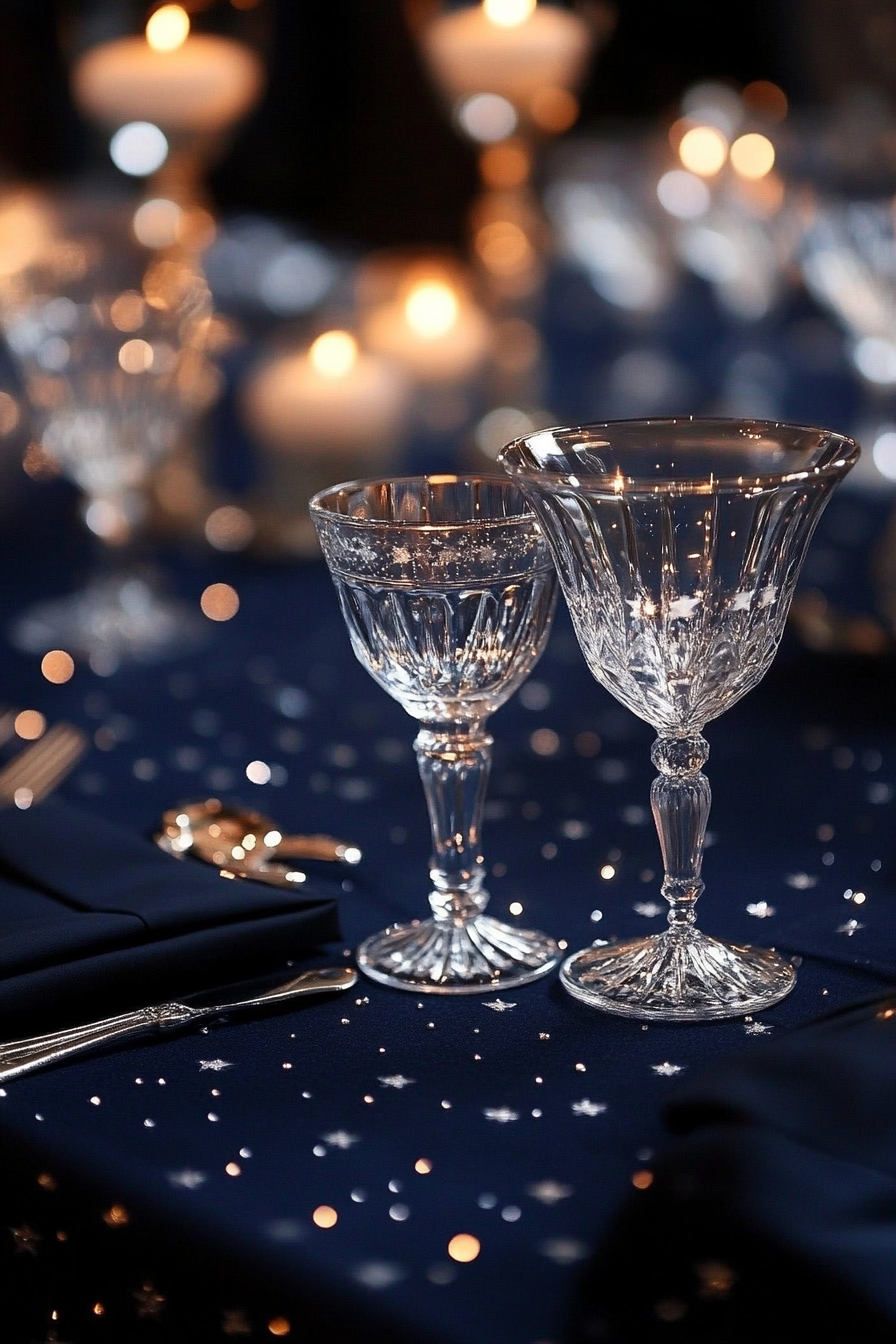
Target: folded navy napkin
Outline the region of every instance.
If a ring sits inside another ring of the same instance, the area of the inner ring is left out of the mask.
[[[665,1115],[676,1136],[656,1160],[618,1216],[579,1284],[570,1335],[579,1344],[651,1344],[655,1340],[701,1344],[828,1344],[896,1342],[896,995],[856,1005],[721,1063],[678,1090]]]
[[[223,879],[214,867],[163,853],[153,842],[54,797],[26,811],[0,810],[0,1016],[6,1037],[43,1019],[55,1024],[151,1003],[171,994],[198,990],[287,960],[340,937],[335,884],[309,881],[293,892],[241,879]]]

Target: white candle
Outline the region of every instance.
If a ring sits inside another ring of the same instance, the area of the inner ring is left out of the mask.
[[[483,362],[491,346],[491,329],[487,317],[469,296],[439,276],[420,276],[401,287],[395,297],[372,308],[363,321],[362,328],[366,344],[373,350],[399,361],[412,377],[424,383],[458,382],[472,375]]]
[[[146,119],[169,133],[214,133],[223,131],[245,115],[258,98],[265,80],[261,59],[245,44],[213,34],[189,34],[189,18],[179,5],[166,5],[150,18],[145,36],[118,39],[96,46],[83,55],[72,70],[72,92],[77,105],[88,118],[111,127]]]
[[[532,0],[485,0],[484,4],[444,13],[423,30],[422,48],[436,82],[453,100],[482,92],[497,94],[519,105],[527,103],[542,88],[575,89],[582,81],[593,44],[593,31],[579,15],[548,5],[535,5]]]
[[[362,470],[365,456],[396,455],[409,403],[409,386],[403,374],[388,361],[360,351],[354,338],[347,332],[330,331],[317,338],[307,351],[291,352],[264,363],[246,385],[242,406],[247,424],[263,445],[277,454],[324,458],[350,450],[358,456],[358,470]]]

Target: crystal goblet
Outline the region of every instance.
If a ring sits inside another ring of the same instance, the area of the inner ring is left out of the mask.
[[[485,727],[487,718],[514,693],[530,673],[546,645],[556,601],[556,574],[544,536],[518,488],[504,478],[434,476],[345,483],[315,496],[309,505],[356,656],[376,681],[422,724],[414,743],[432,829],[430,919],[390,927],[366,940],[358,950],[358,965],[371,979],[418,993],[475,993],[515,987],[545,974],[560,962],[558,944],[542,933],[513,928],[483,913],[488,900],[479,834],[493,742]]]
[[[710,750],[701,729],[758,684],[774,658],[810,537],[832,490],[854,464],[860,451],[853,441],[826,430],[759,421],[687,418],[607,423],[542,431],[507,445],[498,457],[536,511],[550,543],[579,642],[594,678],[659,734],[650,755],[659,772],[650,796],[666,871],[661,889],[670,906],[665,933],[578,952],[565,961],[560,978],[569,992],[588,1004],[619,1015],[660,1020],[703,1020],[755,1012],[783,998],[795,984],[794,968],[771,950],[731,945],[703,934],[694,926],[711,789],[701,770]]]

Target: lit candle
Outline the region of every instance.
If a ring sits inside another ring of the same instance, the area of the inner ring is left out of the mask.
[[[537,5],[535,0],[484,0],[483,4],[446,12],[424,28],[421,45],[436,82],[452,100],[485,92],[500,95],[518,106],[527,106],[535,94],[544,89],[569,90],[580,86],[595,39],[594,29],[577,14],[549,5]]]
[[[491,343],[490,323],[484,313],[469,297],[439,276],[419,276],[407,283],[392,300],[373,307],[362,323],[365,340],[370,349],[399,361],[416,380],[427,383],[461,381],[474,373],[488,354]]]
[[[359,471],[371,455],[391,457],[396,454],[410,398],[406,378],[390,362],[360,350],[354,337],[346,331],[330,331],[318,337],[306,351],[288,353],[263,364],[246,386],[243,399],[244,419],[263,445],[280,455],[331,457],[348,450],[357,455]]]
[[[150,17],[143,36],[118,39],[93,47],[82,56],[72,71],[72,93],[81,111],[90,119],[113,127],[136,121],[148,121],[170,133],[215,133],[223,131],[245,115],[258,98],[265,80],[260,59],[246,44],[213,34],[191,34],[188,15],[180,5],[165,5]]]

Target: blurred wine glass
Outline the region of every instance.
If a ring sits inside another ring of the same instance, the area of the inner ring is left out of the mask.
[[[146,510],[145,491],[155,468],[175,447],[216,394],[218,377],[205,352],[212,323],[212,304],[187,214],[170,202],[151,202],[135,208],[132,201],[61,192],[15,195],[0,206],[0,231],[18,240],[0,267],[0,324],[21,375],[31,415],[34,453],[44,457],[83,491],[82,515],[88,528],[104,545],[105,561],[83,589],[26,611],[11,629],[12,642],[25,651],[40,652],[59,647],[87,656],[94,670],[109,674],[123,658],[151,659],[170,654],[196,642],[202,627],[187,610],[164,594],[150,567],[136,562],[135,547]],[[165,206],[165,219],[152,215],[158,205]]]

